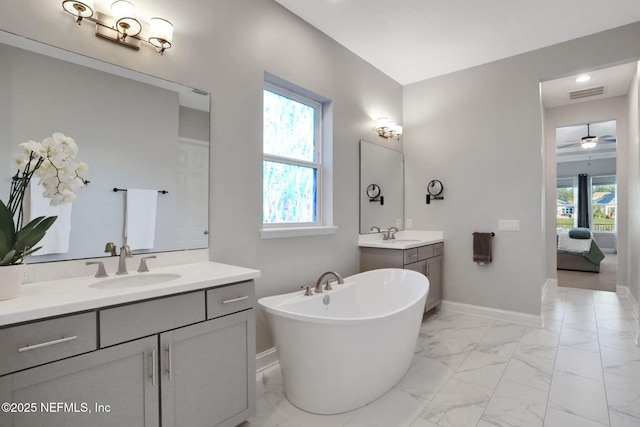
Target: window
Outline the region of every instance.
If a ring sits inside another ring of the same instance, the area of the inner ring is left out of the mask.
[[[597,232],[616,232],[616,213],[617,207],[616,190],[616,175],[610,176],[595,176],[589,177],[591,189],[591,203],[590,205],[591,213],[590,230]],[[577,226],[577,190],[577,177],[565,177],[557,179],[557,229],[569,229]]]
[[[592,231],[616,232],[616,210],[617,206],[616,191],[616,176],[593,176],[591,179],[592,193]]]
[[[577,186],[573,177],[567,178],[558,178],[557,183],[557,229],[569,229],[574,227],[577,216],[576,215],[576,207],[575,202],[577,199],[576,195],[577,191]]]
[[[265,236],[264,231],[271,229],[294,229],[320,227],[327,225],[328,221],[323,212],[323,198],[326,182],[324,178],[323,150],[323,102],[271,83],[267,82],[264,87],[263,98],[263,237],[284,237],[282,236]]]

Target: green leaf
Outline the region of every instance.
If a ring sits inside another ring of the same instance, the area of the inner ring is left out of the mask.
[[[47,230],[50,228],[57,218],[57,216],[46,217],[42,216],[37,218],[36,218],[23,227],[17,234],[16,240],[14,246],[17,251],[23,252],[37,244],[45,235]]]
[[[14,257],[16,253],[16,251],[15,250],[11,250],[1,259],[0,260],[0,266],[4,266],[13,264],[14,262]]]
[[[13,219],[11,212],[1,200],[0,202],[0,258],[4,258],[8,252],[13,249],[16,241],[16,234]]]

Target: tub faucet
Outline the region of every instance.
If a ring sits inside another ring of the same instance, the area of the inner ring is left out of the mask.
[[[126,263],[126,258],[130,258],[132,257],[132,253],[130,247],[127,245],[123,245],[120,249],[119,261],[118,265],[118,269],[116,273],[117,275],[121,275],[128,274]]]
[[[326,276],[333,275],[337,280],[338,284],[345,284],[341,275],[335,272],[324,272],[319,278],[316,283],[315,288],[315,292],[317,293],[321,293],[322,291],[322,285],[323,281]],[[327,281],[325,286],[325,290],[330,290],[332,289],[330,284],[328,280]]]
[[[383,240],[388,240],[395,239],[395,233],[399,231],[396,227],[389,227],[384,236],[383,235]]]

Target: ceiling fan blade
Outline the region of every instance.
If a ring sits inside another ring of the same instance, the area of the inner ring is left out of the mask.
[[[558,149],[571,148],[569,147],[580,146],[581,144],[581,142],[573,142],[566,144],[562,145],[558,145],[557,148]]]

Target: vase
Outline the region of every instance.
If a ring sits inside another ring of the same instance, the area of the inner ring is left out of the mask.
[[[0,300],[9,300],[18,297],[22,283],[24,271],[27,264],[14,264],[16,265],[0,266]]]

